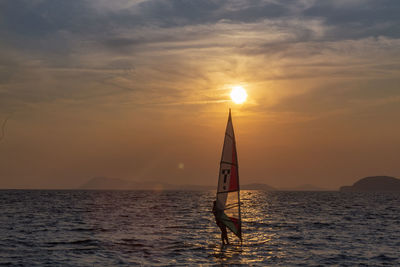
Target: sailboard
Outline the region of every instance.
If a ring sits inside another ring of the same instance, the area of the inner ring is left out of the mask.
[[[225,133],[225,135],[220,164],[219,175],[216,199],[216,204],[218,209],[223,211],[221,220],[228,229],[233,233],[242,241],[241,220],[240,192],[239,179],[238,164],[236,144],[231,114],[231,110],[229,108],[229,115]]]

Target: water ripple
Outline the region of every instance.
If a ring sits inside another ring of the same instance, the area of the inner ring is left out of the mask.
[[[278,265],[284,266],[359,265],[400,265],[400,257],[398,251],[400,236],[400,195],[390,193],[284,192],[242,191],[243,231],[244,243],[221,247],[219,234],[211,212],[212,201],[215,196],[214,192],[192,192],[108,191],[55,191],[1,190],[0,197],[1,212],[0,217],[0,265],[27,266],[59,265],[68,266],[106,266],[131,265],[154,266],[222,265],[253,266]]]

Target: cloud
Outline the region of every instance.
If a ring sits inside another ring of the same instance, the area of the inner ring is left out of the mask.
[[[304,11],[304,16],[323,18],[326,25],[330,29],[326,37],[331,40],[344,39],[351,39],[364,38],[368,36],[385,36],[393,38],[400,38],[400,32],[397,26],[400,22],[400,18],[397,14],[400,9],[400,2],[391,0],[376,1],[368,0],[357,0],[355,1],[316,1],[315,4]]]
[[[171,98],[165,103],[190,103],[207,102],[209,88],[222,88],[224,81],[231,84],[239,77],[247,81],[286,80],[331,77],[346,79],[372,75],[377,78],[395,76],[398,69],[398,18],[399,5],[396,0],[379,2],[366,0],[348,1],[234,1],[185,1],[177,0],[117,1],[112,3],[105,1],[14,0],[0,2],[2,20],[0,31],[3,43],[0,58],[0,92],[3,109],[15,105],[71,99],[86,101],[98,101],[119,95],[123,98],[134,99],[137,104],[145,98],[147,103],[160,103],[160,99],[167,95]],[[220,97],[215,91],[211,98]]]

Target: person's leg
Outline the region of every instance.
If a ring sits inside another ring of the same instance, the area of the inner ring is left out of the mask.
[[[223,237],[226,241],[226,244],[229,244],[229,240],[228,239],[226,227],[223,227],[223,229],[222,233]]]
[[[221,237],[222,245],[226,244],[224,242],[224,229],[223,224],[222,226],[219,222],[218,225],[220,229],[221,233]]]

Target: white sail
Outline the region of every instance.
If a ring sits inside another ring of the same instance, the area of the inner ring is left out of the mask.
[[[240,192],[238,168],[236,145],[231,115],[231,111],[229,109],[229,115],[226,130],[220,165],[217,195],[217,207],[222,210],[224,210],[223,223],[237,236],[241,239],[241,225],[240,202]]]

